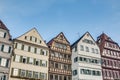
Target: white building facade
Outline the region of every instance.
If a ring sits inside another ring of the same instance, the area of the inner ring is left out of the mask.
[[[99,47],[97,45],[95,41],[92,37],[89,32],[86,32],[83,36],[74,43],[73,42],[72,49],[72,74],[73,72],[72,76],[72,80],[102,80],[102,74],[101,69],[102,71],[101,64],[101,59]]]
[[[46,44],[38,32],[34,27],[33,29],[29,31],[21,36],[15,39],[14,40],[14,44],[13,55],[12,57],[10,71],[9,80],[48,80],[48,56],[49,52],[48,48]]]

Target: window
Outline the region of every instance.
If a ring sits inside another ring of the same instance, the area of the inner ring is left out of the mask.
[[[32,71],[28,71],[27,77],[30,78],[34,77],[33,76],[33,72]]]
[[[55,57],[58,57],[59,55],[59,53],[55,52]]]
[[[23,44],[17,43],[17,49],[21,49],[22,45]]]
[[[94,75],[96,75],[96,71],[93,70],[92,73]]]
[[[77,75],[77,70],[74,70],[73,73],[74,76]]]
[[[9,53],[11,52],[11,47],[7,45],[2,45],[1,47],[1,51]]]
[[[22,58],[22,63],[27,63],[27,58],[25,57]]]
[[[92,49],[92,53],[95,53],[95,51],[93,47]]]
[[[2,37],[4,37],[4,32],[2,31],[0,31],[0,37],[4,38]]]
[[[84,51],[84,49],[83,45],[80,45],[80,50],[83,51]]]
[[[38,72],[34,72],[34,78],[38,79],[39,77],[39,73]]]
[[[21,70],[20,76],[22,77],[26,77],[26,71],[25,70]]]
[[[28,51],[28,46],[26,45],[24,45],[24,50],[27,51]]]
[[[58,68],[58,63],[55,63],[55,68]]]
[[[87,46],[86,48],[86,52],[89,52],[89,48]]]
[[[36,48],[32,47],[31,48],[30,52],[34,53],[34,49]]]
[[[23,44],[21,49],[24,50],[24,46]]]
[[[94,49],[96,50],[96,54],[98,54],[98,49]]]
[[[67,78],[68,77],[64,76],[64,80],[67,80]]]
[[[33,58],[29,58],[29,64],[33,64]]]
[[[83,57],[79,57],[79,60],[82,61],[83,61]]]
[[[7,61],[7,59],[2,58],[1,61],[1,66],[4,66],[5,68]]]
[[[62,80],[62,76],[59,75],[59,80]],[[68,80],[69,80],[69,79],[68,78]]]
[[[19,55],[15,55],[15,60],[16,62],[20,62],[20,56]]]
[[[35,61],[35,65],[39,65],[39,61],[41,60],[36,59]]]
[[[37,48],[37,52],[35,53],[40,54],[40,48]]]
[[[78,61],[78,57],[75,57],[74,60],[74,62],[77,62]]]
[[[46,75],[48,74],[42,73],[41,73],[40,77],[41,75],[41,79],[46,79],[48,77]]]
[[[53,80],[53,75],[50,75],[50,80]],[[61,80],[61,79],[60,78],[60,80]]]
[[[77,46],[75,46],[75,53],[77,50]]]
[[[13,69],[13,76],[18,76],[18,69]]]
[[[55,75],[55,80],[58,80],[58,75]]]
[[[41,66],[46,67],[47,65],[47,61],[45,61],[41,60],[42,64],[41,62]]]
[[[59,53],[59,57],[62,58],[63,58],[63,54]]]
[[[64,64],[64,70],[68,70],[68,65]]]

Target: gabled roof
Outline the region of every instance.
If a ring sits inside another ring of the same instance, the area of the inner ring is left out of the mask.
[[[54,40],[55,39],[60,35],[62,34],[67,42],[70,44],[70,43],[65,36],[63,32],[60,32],[57,36],[51,39],[51,40],[46,44],[51,45]]]
[[[22,35],[14,39],[15,40],[21,40],[22,38],[23,37],[28,34],[32,32],[33,31],[37,32],[37,34],[38,34],[40,39],[41,39],[43,43],[47,48],[47,45],[39,33],[35,27],[33,28]],[[33,35],[34,35],[34,34],[33,33]]]
[[[74,42],[71,46],[72,47],[76,44],[88,33],[90,36],[94,41],[95,42],[96,42],[89,32],[87,31],[86,33],[81,36],[78,40]]]
[[[118,43],[112,40],[111,37],[110,37],[104,33],[101,34],[101,35],[97,37],[99,39],[100,38],[110,42],[114,43],[118,45]]]
[[[8,29],[2,21],[0,19],[0,28],[5,30],[10,31]]]

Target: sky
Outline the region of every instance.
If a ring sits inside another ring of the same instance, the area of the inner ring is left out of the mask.
[[[10,33],[12,36],[12,38],[15,38],[21,35],[35,27],[43,38],[45,40],[48,42],[49,40],[57,35],[61,32],[63,32],[68,40],[71,44],[77,40],[79,38],[86,32],[88,31],[93,37],[96,40],[98,36],[104,32],[120,45],[120,0],[0,0],[0,18],[10,31]]]

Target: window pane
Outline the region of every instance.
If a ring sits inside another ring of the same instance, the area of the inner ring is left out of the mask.
[[[28,46],[26,45],[24,45],[24,50],[27,51],[28,51]]]
[[[13,69],[13,74],[14,76],[18,76],[18,69]]]
[[[33,64],[33,58],[29,58],[29,64]]]
[[[0,37],[4,37],[4,32],[0,31]]]
[[[20,62],[20,56],[18,55],[16,55],[15,60],[16,62]]]
[[[4,66],[5,68],[7,60],[7,59],[2,58],[1,62],[1,66]]]
[[[34,53],[34,47],[31,47],[31,52]]]
[[[22,45],[23,44],[18,43],[17,45],[17,49],[21,49]]]
[[[9,50],[9,46],[5,45],[3,50],[4,52],[8,52]]]

